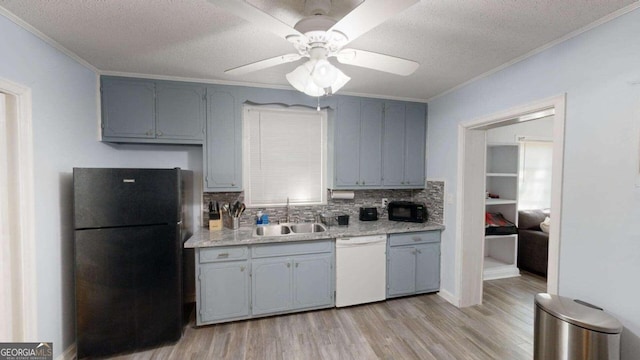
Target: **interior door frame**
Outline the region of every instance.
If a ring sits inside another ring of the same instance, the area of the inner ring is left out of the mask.
[[[1,282],[12,286],[10,292],[11,302],[19,305],[12,307],[12,318],[18,322],[12,329],[12,341],[34,341],[37,337],[37,290],[35,232],[35,213],[33,149],[32,100],[31,89],[0,77],[0,91],[7,95],[9,106],[9,127],[13,141],[8,147],[14,157],[16,164],[12,177],[16,182],[17,191],[11,204],[15,221],[12,220],[9,242],[12,252],[11,256],[17,257],[16,265],[12,265],[8,273],[3,272]],[[6,186],[5,181],[13,181],[8,178],[3,178],[0,182],[2,186]]]
[[[555,225],[550,228],[549,241],[549,253],[547,277],[547,293],[557,294],[559,285],[559,271],[562,200],[563,165],[566,94],[556,96],[513,108],[459,124],[458,129],[458,152],[457,209],[456,248],[456,292],[458,296],[458,305],[462,307],[482,304],[483,282],[484,204],[486,157],[486,130],[491,128],[523,121],[532,114],[547,110],[554,109],[551,211],[551,223]]]

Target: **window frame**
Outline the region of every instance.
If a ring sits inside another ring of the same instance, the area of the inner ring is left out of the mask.
[[[248,115],[250,111],[285,112],[310,114],[315,113],[319,113],[321,124],[320,129],[321,151],[320,178],[319,201],[297,201],[293,199],[290,200],[290,205],[299,206],[320,206],[327,205],[327,191],[329,155],[328,146],[329,116],[328,109],[322,109],[319,111],[315,108],[299,105],[254,105],[245,104],[242,110],[242,174],[245,204],[247,208],[260,208],[286,206],[286,199],[281,202],[275,200],[265,203],[255,204],[253,201],[251,183],[251,157],[249,145],[250,137],[250,133],[249,129],[250,123]]]

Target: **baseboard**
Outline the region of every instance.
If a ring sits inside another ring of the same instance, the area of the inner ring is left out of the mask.
[[[77,352],[76,348],[76,344],[75,342],[66,348],[64,352],[57,357],[56,360],[75,360],[76,358]]]
[[[460,307],[460,301],[458,297],[445,290],[441,290],[436,294],[448,302],[457,307]]]

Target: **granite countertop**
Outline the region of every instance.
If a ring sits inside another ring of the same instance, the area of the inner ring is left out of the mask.
[[[189,248],[211,247],[235,245],[246,245],[266,243],[288,242],[347,237],[398,233],[422,231],[437,230],[444,230],[445,227],[441,224],[431,222],[421,223],[414,223],[390,221],[385,219],[381,219],[376,221],[352,221],[346,226],[342,225],[328,226],[326,232],[298,234],[293,234],[281,236],[259,236],[255,235],[255,230],[256,226],[251,226],[241,227],[237,230],[225,229],[218,231],[209,231],[206,227],[195,233],[190,239],[185,242],[184,247]]]

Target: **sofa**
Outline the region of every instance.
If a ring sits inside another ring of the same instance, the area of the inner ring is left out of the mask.
[[[547,274],[548,258],[548,245],[549,237],[548,233],[543,232],[540,225],[549,215],[549,209],[535,209],[533,210],[522,210],[518,211],[518,244],[517,265],[519,269],[540,275],[546,278]]]

